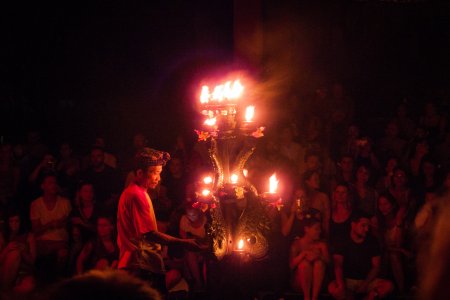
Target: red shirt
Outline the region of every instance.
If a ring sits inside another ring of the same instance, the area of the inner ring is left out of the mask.
[[[137,241],[141,240],[142,234],[157,230],[156,218],[151,200],[146,190],[132,182],[123,192],[120,198],[118,207],[117,224],[118,236],[117,241],[120,253],[119,258],[118,268],[130,268],[134,264],[133,255],[138,249]]]

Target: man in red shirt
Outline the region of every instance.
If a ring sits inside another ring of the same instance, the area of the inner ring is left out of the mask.
[[[126,270],[144,279],[151,281],[154,287],[165,293],[165,270],[162,258],[160,254],[161,250],[160,244],[178,244],[190,250],[201,250],[199,245],[194,239],[182,239],[171,236],[158,231],[155,215],[152,202],[147,192],[147,188],[155,188],[160,180],[160,175],[163,167],[170,158],[168,153],[148,148],[144,148],[136,156],[134,172],[135,172],[135,180],[122,192],[119,202],[117,220],[118,239],[117,240],[120,253],[119,257],[118,268]]]

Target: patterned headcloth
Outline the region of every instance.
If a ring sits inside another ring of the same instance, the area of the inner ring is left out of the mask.
[[[153,149],[149,148],[144,148],[137,154],[136,159],[140,165],[144,165],[148,167],[153,166],[165,166],[168,160],[170,160],[170,154],[166,152]]]

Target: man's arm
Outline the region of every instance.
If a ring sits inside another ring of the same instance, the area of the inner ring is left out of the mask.
[[[184,247],[189,250],[194,251],[198,251],[202,249],[198,243],[193,239],[183,239],[171,236],[167,234],[154,230],[143,234],[143,235],[145,239],[153,242],[165,245],[174,245],[176,244]]]
[[[380,256],[376,256],[371,258],[372,267],[368,274],[367,278],[364,281],[358,289],[359,290],[362,292],[366,292],[369,285],[378,275],[380,270],[381,258]]]

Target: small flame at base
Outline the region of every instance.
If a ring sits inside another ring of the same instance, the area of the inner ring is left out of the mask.
[[[277,178],[275,172],[269,179],[269,193],[276,193],[279,181]]]
[[[244,243],[243,239],[240,239],[238,243],[237,248],[239,250],[243,250],[244,244]]]

